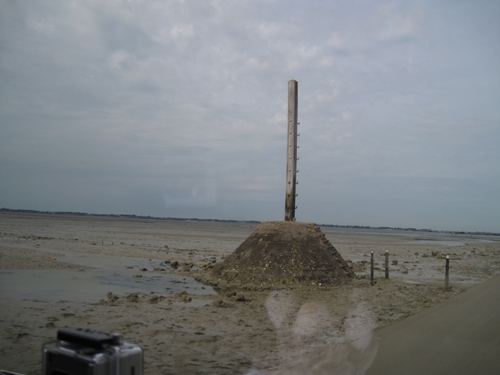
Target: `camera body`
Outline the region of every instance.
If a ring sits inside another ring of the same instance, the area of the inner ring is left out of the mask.
[[[118,334],[113,334],[78,328],[67,328],[58,330],[57,339],[43,344],[43,368],[42,375],[143,375],[143,351],[139,346],[125,343],[122,336]]]

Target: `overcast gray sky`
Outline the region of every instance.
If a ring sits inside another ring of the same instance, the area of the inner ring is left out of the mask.
[[[372,1],[267,0],[105,1],[26,1],[0,0],[0,207],[42,210],[248,220],[283,220],[285,200],[287,88],[290,78],[299,81],[299,142],[297,220],[321,223],[500,232],[500,1]]]

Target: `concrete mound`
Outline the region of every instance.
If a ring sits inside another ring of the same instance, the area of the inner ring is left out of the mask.
[[[280,287],[298,285],[338,285],[350,280],[354,276],[353,272],[338,252],[328,240],[317,225],[312,223],[284,222],[263,222],[255,230],[237,249],[222,262],[216,265],[212,272],[212,277],[222,284],[246,286],[273,287]]]

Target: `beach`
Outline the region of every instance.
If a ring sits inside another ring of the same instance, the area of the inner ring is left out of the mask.
[[[273,374],[310,369],[322,362],[332,372],[366,371],[376,356],[378,346],[372,332],[447,300],[500,273],[500,236],[384,229],[321,227],[322,232],[352,268],[356,276],[350,283],[338,286],[313,285],[303,288],[285,288],[281,286],[260,289],[220,290],[197,281],[237,248],[257,227],[257,223],[96,216],[41,214],[1,211],[0,216],[0,368],[24,374],[41,374],[42,343],[55,339],[58,328],[79,327],[123,334],[125,341],[141,346],[144,351],[144,374]],[[450,260],[449,289],[444,289],[446,254]],[[370,283],[370,257],[373,250],[375,260],[374,285]],[[389,255],[389,279],[385,278],[384,262],[387,250]]]

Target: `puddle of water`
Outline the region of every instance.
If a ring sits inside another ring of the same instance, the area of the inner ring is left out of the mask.
[[[150,270],[161,269],[171,271],[183,271],[186,265],[180,264],[177,266],[172,266],[172,263],[166,263],[165,261],[142,258],[120,257],[97,254],[70,254],[72,253],[59,256],[58,260],[75,265],[95,268],[97,264],[99,268],[109,268],[113,269],[122,268],[136,269],[141,268],[145,268]],[[201,269],[195,265],[189,268],[194,271]],[[56,256],[61,254],[55,253]]]
[[[436,240],[417,240],[413,241],[408,241],[404,243],[406,244],[419,245],[432,245],[451,246],[464,246],[465,244],[464,242],[456,241]]]
[[[54,254],[60,261],[84,267],[90,267],[79,271],[63,269],[51,270],[39,269],[0,270],[0,297],[47,300],[63,300],[83,302],[96,302],[105,297],[108,291],[117,295],[135,292],[164,294],[177,293],[184,291],[194,295],[201,295],[216,294],[212,287],[202,285],[192,278],[180,275],[151,272],[155,269],[162,269],[175,271],[170,265],[160,260],[140,258],[110,256],[101,254],[69,253],[62,255],[56,252],[46,251]],[[141,269],[146,269],[150,272],[142,272]],[[181,270],[181,266],[176,270]]]
[[[104,270],[92,269],[83,271],[67,270],[0,270],[0,297],[7,298],[49,300],[63,300],[79,302],[96,302],[105,297],[108,291],[119,295],[134,292],[165,294],[173,292],[178,293],[184,291],[194,295],[201,295],[216,294],[212,288],[199,283],[190,277],[171,275],[149,275],[141,274],[142,277],[135,277],[133,272],[108,272]]]

